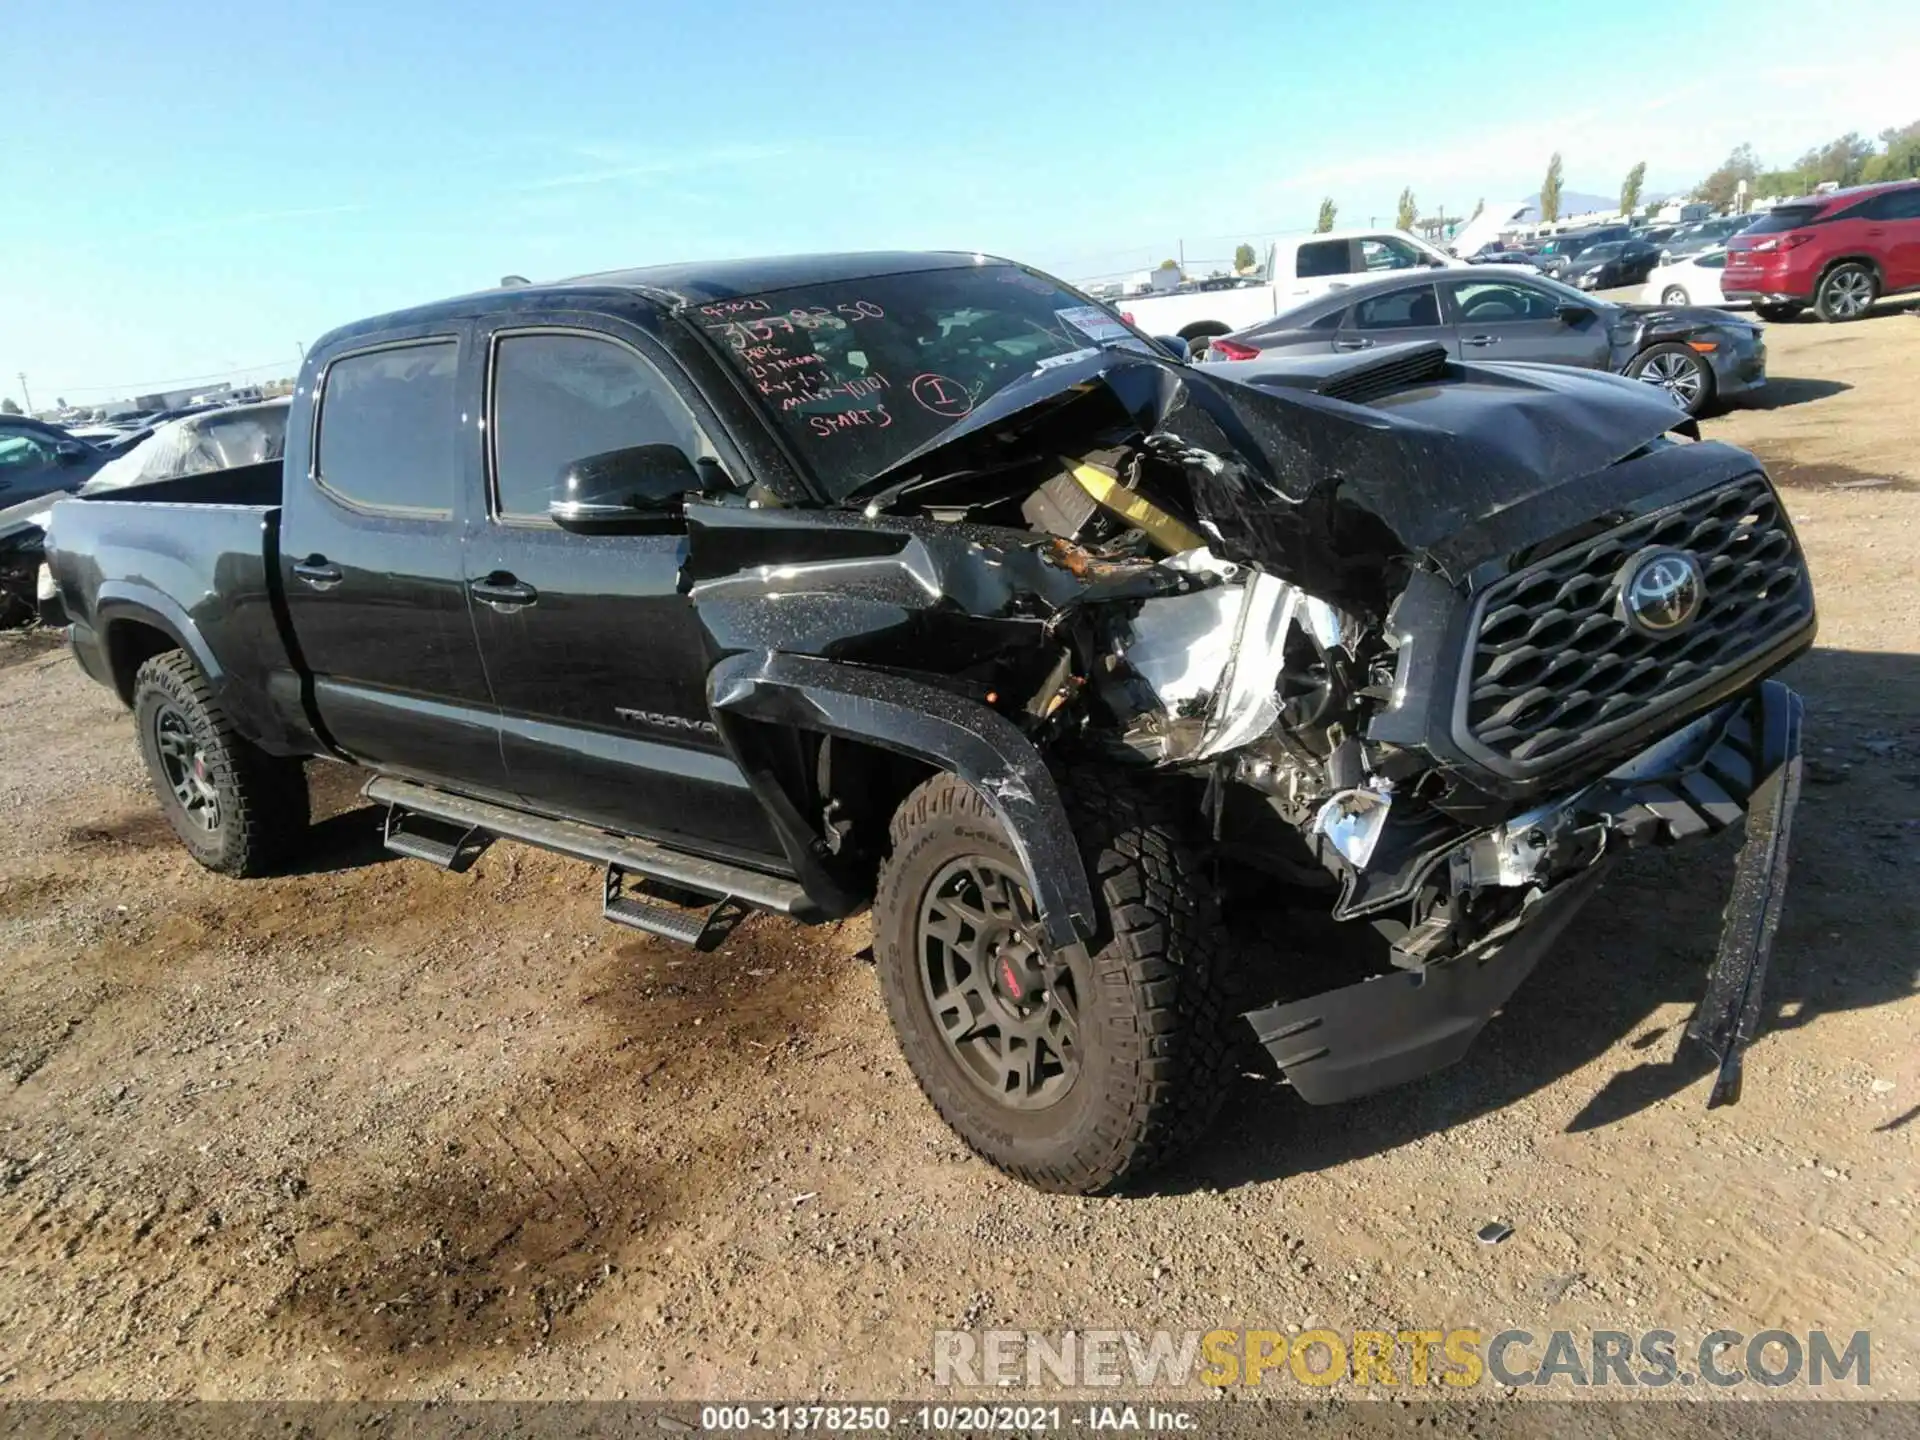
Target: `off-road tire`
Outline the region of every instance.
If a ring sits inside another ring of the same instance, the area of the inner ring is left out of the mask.
[[[1754,306],[1755,313],[1760,319],[1774,323],[1785,323],[1796,319],[1804,307],[1800,303],[1792,302],[1774,304],[1758,303]]]
[[[980,855],[1020,872],[1019,861],[1003,827],[983,795],[952,775],[938,776],[912,791],[893,816],[890,853],[881,865],[874,906],[876,959],[883,999],[908,1064],[937,1112],[977,1156],[1042,1191],[1093,1194],[1134,1181],[1190,1145],[1213,1120],[1231,1077],[1234,1052],[1221,934],[1185,807],[1167,793],[1100,767],[1062,776],[1062,790],[1096,900],[1098,925],[1080,1005],[1079,1071],[1064,1096],[1044,1110],[1018,1110],[1001,1103],[965,1072],[934,1018],[921,975],[920,913],[928,888],[946,865],[967,854]]]
[[[302,762],[268,755],[240,736],[212,693],[212,689],[189,655],[177,649],[146,660],[136,674],[133,701],[137,741],[162,811],[192,858],[210,870],[242,878],[269,874],[299,850],[311,825],[309,795]],[[155,738],[157,717],[165,710],[182,719],[204,758],[205,776],[216,798],[217,821],[211,829],[194,822],[172,786]]]
[[[1845,262],[1833,267],[1822,276],[1815,294],[1814,311],[1826,323],[1838,323],[1862,319],[1879,297],[1879,280],[1869,266],[1855,262]],[[1858,303],[1858,297],[1864,293],[1864,303]]]

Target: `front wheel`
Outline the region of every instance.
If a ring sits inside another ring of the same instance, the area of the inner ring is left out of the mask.
[[[1664,389],[1690,415],[1700,415],[1714,397],[1714,380],[1710,366],[1700,354],[1684,344],[1660,344],[1652,347],[1635,358],[1626,370],[1628,375]]]
[[[169,823],[192,857],[207,869],[247,878],[268,873],[294,852],[309,831],[309,795],[301,762],[267,755],[237,733],[192,658],[174,650],[145,661],[136,674],[133,701],[137,739],[155,793]]]
[[[1822,321],[1832,323],[1856,320],[1865,315],[1878,297],[1878,281],[1872,270],[1864,265],[1850,262],[1836,266],[1823,277],[1815,298],[1815,310]]]
[[[1675,285],[1666,288],[1662,295],[1662,303],[1669,305],[1684,305],[1689,303],[1689,296],[1687,291],[1682,287]]]
[[[1173,1156],[1202,1132],[1218,1107],[1230,1071],[1228,1021],[1202,863],[1184,835],[1179,809],[1167,799],[1104,774],[1067,787],[1069,808],[1098,904],[1100,935],[1076,954],[1050,952],[1009,835],[982,794],[953,776],[936,776],[909,795],[892,822],[892,852],[882,866],[874,904],[877,969],[889,1016],[909,1066],[938,1113],[971,1149],[1001,1170],[1044,1191],[1089,1194],[1109,1190]]]

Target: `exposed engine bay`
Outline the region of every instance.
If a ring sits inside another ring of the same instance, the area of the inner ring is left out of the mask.
[[[1417,345],[1228,381],[1152,360],[1108,358],[1015,407],[1002,395],[832,511],[690,507],[689,594],[720,651],[773,649],[921,676],[1014,722],[1041,756],[1072,748],[1186,780],[1220,866],[1257,874],[1384,939],[1392,973],[1422,972],[1489,949],[1538,954],[1540,905],[1560,911],[1614,850],[1719,830],[1741,817],[1757,777],[1741,695],[1812,639],[1812,595],[1792,536],[1751,456],[1697,439],[1689,420],[1649,386],[1534,367],[1468,368]],[[1712,584],[1683,642],[1641,624],[1626,593],[1652,558],[1673,553]],[[977,783],[998,800],[1024,783],[987,777]],[[804,544],[769,532],[808,529]]]

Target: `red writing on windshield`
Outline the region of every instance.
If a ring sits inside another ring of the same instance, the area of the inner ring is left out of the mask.
[[[911,394],[922,407],[945,418],[962,418],[973,409],[973,399],[964,386],[952,378],[933,373],[927,373],[916,377],[911,384]]]
[[[821,437],[827,437],[858,428],[887,428],[894,422],[884,405],[832,414],[808,416],[808,423],[813,433]]]
[[[709,303],[699,307],[699,313],[704,316],[717,319],[744,313],[769,311],[770,307],[765,300],[745,298]]]

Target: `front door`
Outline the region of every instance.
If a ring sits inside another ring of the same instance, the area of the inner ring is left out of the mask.
[[[582,457],[648,444],[674,444],[694,459],[717,456],[709,435],[668,375],[669,362],[643,338],[586,316],[563,327],[526,328],[526,321],[504,321],[487,335],[486,413],[490,456],[486,512],[470,522],[465,564],[474,619],[500,719],[508,776],[525,805],[729,857],[764,860],[780,855],[778,843],[711,722],[704,683],[711,663],[696,615],[678,587],[687,541],[684,524],[667,518],[657,534],[592,536],[563,531],[547,515],[564,468]]]
[[[1601,313],[1525,280],[1501,279],[1447,281],[1461,358],[1468,360],[1539,362],[1599,369],[1608,369],[1612,349]],[[1561,313],[1561,305],[1571,306],[1566,316]]]
[[[1867,205],[1866,248],[1880,255],[1882,263],[1882,293],[1920,288],[1920,185],[1884,192]]]
[[[462,483],[475,430],[457,402],[462,335],[430,332],[324,357],[313,379],[320,403],[290,421],[289,448],[308,473],[288,486],[281,538],[281,574],[292,629],[312,682],[314,707],[332,742],[356,759],[381,770],[484,796],[507,794],[495,712],[471,621],[462,562]]]

